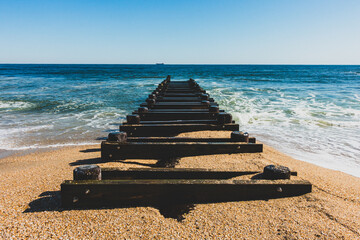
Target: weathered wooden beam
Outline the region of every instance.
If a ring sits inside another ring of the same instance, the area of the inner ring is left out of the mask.
[[[217,106],[218,108],[218,104],[215,102],[208,102],[208,100],[206,104],[206,102],[156,102],[150,106],[149,103],[143,103],[139,105],[142,107],[146,107],[154,109],[207,109],[211,106]]]
[[[146,121],[170,120],[202,120],[211,119],[215,120],[217,116],[217,113],[203,112],[150,112],[150,111],[146,113],[138,113],[138,111],[136,111],[132,113],[135,114],[139,114],[141,120]]]
[[[200,102],[204,100],[199,97],[161,97],[156,99],[157,102]],[[214,100],[213,98],[209,98],[208,101],[210,102],[214,102]]]
[[[199,96],[200,93],[166,93],[166,92],[162,94],[159,95],[166,97],[194,97]]]
[[[183,89],[189,89],[194,87],[192,86],[187,82],[188,83],[179,83],[173,82],[168,84],[168,88]]]
[[[166,202],[179,203],[204,203],[234,201],[278,198],[296,196],[311,192],[312,186],[310,182],[303,180],[201,180],[197,179],[195,180],[162,179],[158,180],[106,180],[64,181],[61,185],[61,202],[63,208],[90,207],[116,206],[127,205],[145,205],[149,206]]]
[[[128,137],[126,141],[129,142],[241,142],[237,140],[232,138],[199,138],[181,137]],[[249,137],[249,142],[252,143],[256,143],[256,138],[252,137]]]
[[[260,171],[228,171],[213,169],[189,168],[131,168],[126,170],[118,168],[102,168],[101,171],[102,176],[102,180],[110,180],[133,179],[228,179],[241,176],[248,175],[260,174]],[[291,172],[291,175],[297,176],[297,172]]]
[[[255,153],[263,151],[263,145],[259,144],[234,142],[132,142],[124,143],[103,141],[101,145],[101,159],[105,161],[132,159],[160,159],[177,158],[191,156],[205,155],[222,154],[245,153]]]
[[[162,113],[167,112],[165,113],[172,112],[177,112],[185,114],[187,113],[194,112],[205,112],[209,113],[209,109],[148,109],[148,113]],[[224,110],[219,110],[219,112],[224,112]],[[136,112],[138,111],[133,111]]]
[[[217,124],[218,121],[215,119],[211,119],[195,120],[191,119],[189,120],[156,120],[150,121],[142,120],[141,119],[140,124]],[[127,125],[130,123],[124,122],[123,125]]]
[[[182,169],[174,168],[134,168],[126,170],[119,169],[115,168],[102,168],[102,180],[108,180],[141,179],[228,179],[240,176],[246,175],[250,175],[260,173],[259,171],[241,171],[243,172],[235,171],[225,171],[209,169],[202,169],[180,168]]]
[[[191,86],[190,83],[190,81],[180,81],[176,80],[178,81],[171,81],[169,82],[169,86]]]
[[[128,120],[122,124],[124,125],[141,124],[143,125],[156,124],[207,124],[215,124],[222,125],[230,123],[235,123],[235,121],[232,121],[232,117],[231,114],[222,113],[218,113],[216,119],[196,119],[178,120],[180,119],[174,120],[163,120],[165,119],[150,121],[145,121],[141,119],[140,115],[136,114],[129,115],[128,114],[126,118]]]
[[[144,124],[120,125],[120,131],[128,132],[128,136],[168,136],[174,136],[179,134],[183,132],[204,131],[220,130],[231,131],[239,131],[239,124],[230,123],[222,125],[210,124]]]
[[[171,89],[172,88],[167,88],[166,93],[198,93],[200,92],[195,89],[179,89],[175,88]]]

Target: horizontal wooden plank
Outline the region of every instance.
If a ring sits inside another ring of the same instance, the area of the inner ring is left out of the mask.
[[[168,84],[167,87],[169,89],[191,89],[195,88],[188,83],[183,83],[185,84]]]
[[[170,87],[189,87],[191,86],[189,81],[170,81],[168,85]]]
[[[156,101],[159,102],[201,102],[202,100],[201,98],[197,97],[165,97],[161,98],[157,98]],[[214,100],[213,98],[209,98],[208,102],[214,102]]]
[[[153,109],[209,109],[209,106],[210,105],[205,105],[200,103],[194,102],[157,102],[150,108]],[[142,107],[148,107],[148,105],[147,103],[143,103],[139,105]],[[214,102],[213,102],[209,104],[211,105],[210,106],[217,106],[218,108],[218,104]]]
[[[198,93],[165,93],[167,92],[160,94],[165,97],[194,97],[198,96]]]
[[[137,114],[139,115],[141,120],[148,121],[169,120],[201,120],[210,119],[215,120],[218,114],[217,113],[201,112],[185,112],[187,113],[181,112],[154,112],[142,113],[138,113],[137,111],[132,114]]]
[[[191,89],[194,87],[188,83],[179,83],[181,84],[177,83],[177,84],[170,83],[166,86],[170,89]]]
[[[101,145],[101,156],[102,160],[107,161],[129,159],[164,159],[181,157],[205,155],[241,153],[255,153],[263,151],[263,145],[259,144],[234,142],[132,142],[124,143],[103,141]]]
[[[132,179],[228,179],[240,176],[248,175],[252,175],[262,173],[257,171],[228,171],[213,169],[187,168],[131,168],[126,170],[118,168],[102,168],[101,170],[102,180],[109,180]],[[298,172],[291,172],[291,175],[296,176]]]
[[[205,105],[200,102],[156,102],[155,105],[170,106],[178,106],[176,105],[186,106],[203,105]],[[211,106],[217,106],[219,105],[215,102],[210,103]]]
[[[180,137],[128,137],[126,142],[236,142],[236,141],[230,138],[198,138]],[[255,143],[256,139],[252,137],[249,137],[249,142],[251,143]]]
[[[192,120],[162,120],[144,121],[140,121],[140,124],[217,124],[218,121],[213,119],[211,120],[206,119],[204,120],[196,120],[190,119]],[[123,125],[128,125],[128,123],[126,122],[124,122]]]
[[[219,170],[199,169],[193,169],[161,168],[136,168],[125,170],[118,169],[114,168],[101,168],[102,180],[110,180],[133,179],[228,179],[240,176],[261,173],[257,171],[223,171]]]
[[[168,88],[166,91],[166,93],[200,93],[200,92],[194,89],[178,89],[174,88],[172,89]]]
[[[130,205],[144,205],[160,204],[165,202],[178,203],[204,203],[262,199],[266,199],[297,196],[311,192],[312,186],[310,182],[303,180],[202,180],[198,179],[186,180],[170,179],[164,180],[162,179],[158,180],[106,180],[64,181],[61,185],[61,195],[62,207],[66,208],[81,207],[92,207]]]
[[[176,112],[184,114],[189,113],[196,112],[194,113],[201,112],[209,113],[209,109],[149,109],[148,113],[160,113]],[[219,110],[219,112],[224,112],[224,110]],[[133,112],[137,112],[135,113],[139,112],[137,110]]]
[[[202,131],[222,130],[229,131],[239,131],[239,124],[230,123],[230,124],[221,125],[207,124],[146,124],[120,125],[120,131],[128,132],[128,136],[157,136],[175,136],[178,134],[183,132]]]

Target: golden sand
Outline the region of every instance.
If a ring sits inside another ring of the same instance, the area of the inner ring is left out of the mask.
[[[140,207],[88,210],[62,210],[60,204],[60,185],[63,180],[72,178],[72,172],[75,167],[84,164],[127,168],[134,167],[150,167],[157,161],[151,160],[129,160],[122,162],[101,163],[99,145],[91,145],[30,154],[23,156],[0,159],[0,238],[4,239],[33,238],[98,239],[204,239],[315,239],[360,239],[360,179],[341,172],[327,169],[294,159],[265,145],[263,153],[202,156],[182,158],[176,167],[197,168],[212,168],[232,170],[262,170],[265,165],[278,164],[287,166],[298,173],[297,179],[308,179],[313,185],[313,192],[302,196],[280,199],[233,202],[195,205],[193,210],[183,216],[183,221],[164,217],[157,208],[149,207]],[[181,136],[212,137],[228,136],[229,132],[198,132],[181,134]]]

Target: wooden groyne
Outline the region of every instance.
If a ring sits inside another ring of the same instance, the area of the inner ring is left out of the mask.
[[[222,154],[255,153],[263,151],[263,145],[258,142],[246,132],[239,131],[239,125],[233,121],[231,114],[221,110],[213,98],[193,80],[185,81],[171,81],[169,75],[148,97],[145,102],[141,104],[139,108],[126,117],[126,121],[120,127],[118,133],[110,133],[107,140],[101,143],[101,158],[104,162],[131,159],[155,159],[160,160],[158,166],[174,167],[177,161],[182,157],[203,155]],[[266,167],[263,172],[249,171],[222,171],[211,169],[150,168],[124,170],[115,168],[109,169],[101,169],[95,165],[80,166],[74,170],[74,180],[64,181],[61,186],[62,204],[65,208],[80,207],[95,207],[111,205],[123,205],[160,204],[164,202],[181,203],[199,203],[276,198],[294,196],[311,192],[311,184],[304,180],[290,180],[290,176],[298,174],[285,167],[271,165]],[[204,130],[211,131],[221,130],[229,132],[229,138],[184,138],[176,137],[179,133]],[[247,180],[230,180],[234,177],[257,174],[258,178]]]

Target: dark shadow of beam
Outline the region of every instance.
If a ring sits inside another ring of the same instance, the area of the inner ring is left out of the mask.
[[[157,208],[162,215],[166,218],[172,218],[181,221],[185,219],[185,215],[194,209],[195,205],[191,204],[184,204],[178,203],[174,204],[164,201],[164,203],[153,205],[151,203],[147,204],[137,205],[111,206],[107,206],[96,208],[76,208],[76,210],[104,209],[126,208],[139,207],[143,206],[144,207],[150,207]],[[61,212],[69,209],[63,209],[61,206],[61,191],[47,191],[40,194],[38,199],[31,201],[28,205],[29,207],[22,213],[29,213],[51,211],[56,211]]]
[[[99,148],[93,148],[95,149],[90,149],[80,150],[80,152],[84,153],[95,152],[99,152],[102,150]]]
[[[78,160],[74,162],[69,163],[70,166],[77,166],[84,165],[93,164],[97,164],[104,163],[101,158],[88,158],[90,159],[86,159]]]

